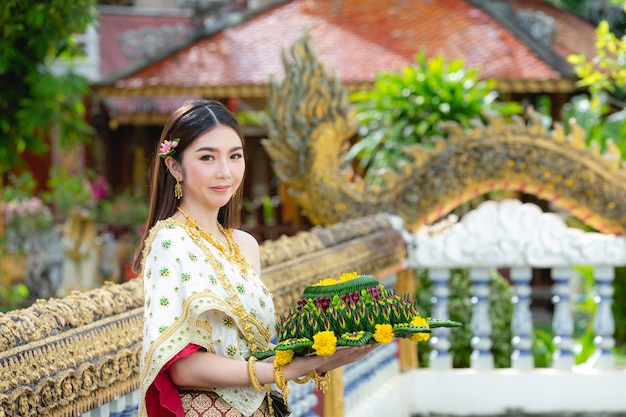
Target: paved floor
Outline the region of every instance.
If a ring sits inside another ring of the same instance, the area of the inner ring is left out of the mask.
[[[596,413],[556,413],[540,414],[517,412],[512,411],[511,413],[494,415],[468,415],[462,417],[626,417],[626,412],[610,413],[594,412]],[[436,413],[432,413],[427,415],[414,415],[411,417],[458,417],[454,415]]]

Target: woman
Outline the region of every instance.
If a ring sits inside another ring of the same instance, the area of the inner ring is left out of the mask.
[[[268,348],[276,320],[271,295],[260,279],[260,264],[258,243],[252,236],[238,229],[245,165],[243,136],[235,118],[220,102],[209,100],[199,100],[186,103],[173,113],[163,130],[153,162],[149,216],[146,231],[135,255],[133,268],[142,272],[145,294],[145,318],[141,367],[141,399],[139,416],[232,415],[269,416],[267,387],[274,383],[284,386],[286,381],[308,375],[318,375],[363,357],[372,348],[350,348],[337,351],[334,355],[300,357],[283,367],[274,367],[271,361],[245,360],[253,353]]]

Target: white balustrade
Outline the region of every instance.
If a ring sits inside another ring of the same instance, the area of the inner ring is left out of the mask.
[[[96,408],[93,409],[82,414],[81,417],[135,417],[137,414],[139,402],[139,391],[136,390],[128,394],[117,398]]]
[[[532,353],[532,335],[533,329],[532,314],[530,309],[531,301],[531,290],[530,283],[532,276],[532,270],[528,267],[511,268],[510,275],[513,286],[513,291],[514,295],[512,301],[514,308],[511,326],[512,336],[512,345],[514,350],[511,356],[511,362],[512,368],[522,370],[529,370],[534,368],[534,359]]]
[[[552,279],[554,283],[552,287],[553,296],[552,301],[554,308],[552,327],[555,335],[553,339],[556,349],[553,355],[553,360],[552,367],[558,369],[566,370],[571,368],[574,364],[573,347],[573,341],[574,325],[570,292],[570,281],[572,272],[571,268],[552,268]]]
[[[450,291],[449,286],[450,274],[450,270],[446,269],[439,269],[435,268],[428,271],[429,277],[432,283],[432,299],[433,307],[431,315],[433,317],[446,320],[450,318],[448,308]],[[449,339],[450,328],[433,328],[429,343],[432,349],[429,355],[429,367],[433,369],[452,369],[452,359],[450,352],[451,343]]]
[[[474,306],[470,326],[473,336],[471,340],[471,345],[473,350],[470,356],[470,361],[472,369],[492,369],[494,365],[493,355],[491,351],[492,345],[491,334],[492,330],[491,321],[489,315],[489,287],[490,273],[488,269],[480,268],[473,268],[469,270],[470,278],[473,284],[472,291],[472,303]]]
[[[361,405],[365,399],[369,398],[383,383],[392,379],[400,373],[399,362],[397,356],[398,346],[395,340],[393,342],[382,345],[370,353],[362,360],[346,366],[343,369],[344,403],[344,409],[347,415],[352,410]]]
[[[459,220],[450,218],[439,224],[411,233],[404,229],[401,218],[390,216],[394,228],[400,230],[407,243],[406,268],[427,271],[432,284],[433,318],[449,319],[450,273],[452,269],[468,269],[472,285],[473,316],[463,324],[472,331],[470,369],[452,369],[450,333],[456,329],[434,328],[429,343],[432,348],[429,368],[419,368],[411,372],[400,372],[396,342],[382,345],[360,361],[345,367],[343,373],[344,395],[344,413],[345,417],[389,415],[400,417],[438,413],[463,414],[500,414],[512,407],[524,412],[623,411],[626,407],[626,396],[622,395],[626,372],[615,369],[613,356],[615,323],[612,312],[614,268],[626,264],[626,238],[585,232],[568,227],[556,213],[543,213],[539,207],[514,200],[486,202]],[[513,352],[511,356],[512,370],[495,370],[492,349],[492,326],[489,316],[489,282],[495,268],[509,268],[513,292],[513,315],[511,323]],[[586,265],[594,267],[596,309],[593,322],[595,352],[585,368],[574,366],[574,326],[571,282],[574,265]],[[532,352],[533,320],[531,309],[531,281],[533,268],[550,268],[552,280],[553,326],[555,350],[551,369],[535,369]],[[290,382],[292,416],[317,417],[314,411],[317,400],[312,384],[298,385]],[[128,395],[125,400],[126,408],[118,415],[121,402],[106,405],[83,415],[91,417],[130,416],[139,400]],[[396,278],[395,274],[380,280],[387,286],[394,286]],[[490,392],[489,400],[484,399],[484,392]]]
[[[597,294],[594,299],[597,305],[593,325],[595,336],[594,342],[596,347],[596,350],[592,358],[595,367],[599,369],[614,369],[614,356],[612,350],[615,345],[615,340],[613,336],[615,329],[615,324],[612,310],[613,296],[614,290],[612,285],[614,280],[614,268],[605,266],[595,268],[594,273]]]
[[[313,383],[301,384],[297,384],[292,381],[289,381],[290,394],[289,397],[289,405],[292,417],[298,417],[302,416],[313,417],[317,417],[317,414],[313,411],[318,402],[318,398],[314,391],[315,387]]]

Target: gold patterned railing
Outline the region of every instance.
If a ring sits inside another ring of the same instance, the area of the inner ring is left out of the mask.
[[[87,292],[76,292],[61,299],[39,300],[30,307],[0,315],[0,417],[14,417],[75,416],[100,406],[137,389],[141,346],[143,298],[141,280],[134,280],[123,284],[106,284],[101,288]],[[261,246],[263,278],[274,296],[278,315],[292,306],[304,287],[319,279],[351,271],[382,276],[401,269],[406,256],[405,244],[399,232],[393,230],[387,216],[379,215],[354,220],[323,228],[319,227],[292,237],[265,242]]]

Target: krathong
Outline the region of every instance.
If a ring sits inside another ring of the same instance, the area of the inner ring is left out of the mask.
[[[414,303],[410,300],[408,295],[400,295],[392,288],[387,288],[374,277],[370,275],[361,275],[354,273],[343,273],[338,279],[332,278],[323,279],[305,289],[295,307],[280,317],[276,325],[278,343],[274,348],[253,354],[260,360],[276,355],[276,360],[282,365],[288,364],[293,357],[314,354],[322,356],[331,355],[339,348],[369,344],[386,344],[397,338],[404,338],[417,342],[428,340],[433,327],[460,327],[461,323],[448,320],[439,320],[421,317]]]

